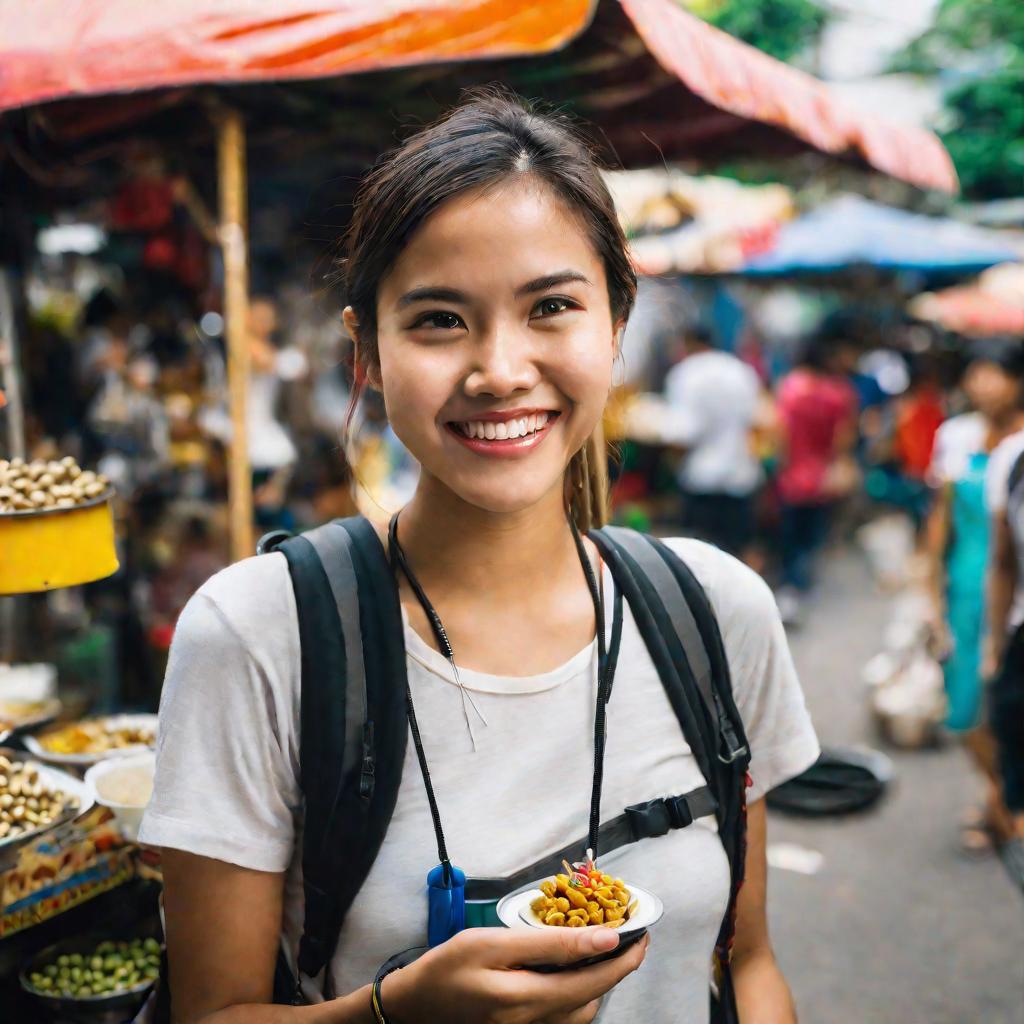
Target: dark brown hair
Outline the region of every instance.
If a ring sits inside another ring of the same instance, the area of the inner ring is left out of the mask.
[[[356,196],[351,224],[345,240],[346,255],[340,267],[346,295],[359,324],[359,357],[352,407],[358,400],[367,367],[377,361],[377,298],[379,286],[418,227],[447,201],[466,192],[526,174],[548,187],[578,216],[604,266],[613,322],[627,318],[636,294],[636,277],[612,200],[591,149],[567,117],[539,109],[507,91],[491,88],[470,93],[465,101],[433,125],[421,130],[380,160],[362,181]],[[577,525],[583,530],[604,522],[607,499],[606,455],[599,431],[573,459],[567,477],[567,501]]]

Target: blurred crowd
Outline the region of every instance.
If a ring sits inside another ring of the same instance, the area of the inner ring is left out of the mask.
[[[1024,830],[1024,782],[1019,756],[1024,747],[1024,639],[1015,639],[1024,614],[1024,410],[1024,362],[1020,340],[991,338],[954,346],[921,343],[922,326],[896,323],[886,337],[841,307],[781,357],[768,344],[725,349],[712,327],[690,323],[659,343],[658,396],[633,394],[632,428],[605,424],[621,451],[612,462],[613,514],[621,523],[704,538],[748,562],[772,582],[785,623],[799,628],[827,541],[894,509],[909,526],[923,571],[928,655],[944,679],[945,729],[960,739],[985,786],[961,826],[963,848],[978,854]],[[121,572],[105,582],[48,596],[39,622],[66,677],[80,671],[109,707],[155,708],[175,620],[191,593],[227,560],[227,453],[231,438],[222,319],[217,313],[174,318],[165,302],[131,308],[103,287],[63,326],[38,316],[26,352],[30,453],[34,458],[70,455],[108,475],[117,487]],[[256,535],[274,529],[299,530],[357,511],[397,508],[413,491],[418,470],[391,430],[374,392],[351,411],[351,346],[338,317],[324,314],[296,286],[252,297],[247,324],[250,370],[246,413]]]
[[[1009,857],[1019,880],[1024,878],[1024,580],[1024,346],[1015,338],[976,339],[962,352],[908,351],[897,343],[887,351],[867,351],[848,315],[829,316],[801,348],[793,366],[772,382],[741,357],[715,348],[707,330],[691,329],[682,340],[680,359],[665,378],[666,427],[662,432],[675,456],[679,528],[715,543],[749,562],[773,580],[784,621],[791,627],[800,625],[802,605],[815,584],[818,556],[840,518],[849,527],[884,510],[896,510],[909,521],[927,596],[920,637],[944,681],[945,731],[962,743],[980,783],[978,805],[965,810],[960,828],[963,851],[979,856],[999,845]]]

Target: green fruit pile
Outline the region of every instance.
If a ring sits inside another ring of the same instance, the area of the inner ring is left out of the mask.
[[[101,996],[112,996],[156,981],[159,976],[161,947],[154,938],[117,942],[109,941],[101,942],[92,953],[77,953],[60,955],[53,961],[28,975],[30,985],[42,995],[81,998]]]

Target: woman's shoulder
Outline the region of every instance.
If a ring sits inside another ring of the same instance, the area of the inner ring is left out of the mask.
[[[204,634],[208,639],[223,638],[225,629],[234,640],[251,652],[258,652],[277,640],[290,641],[293,632],[297,637],[297,612],[286,560],[279,552],[245,558],[215,573],[198,589],[188,603],[179,621],[178,631],[187,631],[191,634]]]
[[[741,627],[745,629],[778,617],[774,595],[763,578],[739,559],[706,542],[692,538],[675,537],[663,539],[665,544],[690,568],[703,588],[716,614],[724,640],[728,642],[730,632]]]

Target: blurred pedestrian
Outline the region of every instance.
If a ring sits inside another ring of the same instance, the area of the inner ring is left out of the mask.
[[[1013,869],[1018,881],[1024,886],[1024,574],[1020,571],[1024,563],[1024,429],[1003,440],[993,451],[986,480],[986,488],[989,510],[992,516],[992,539],[988,597],[989,623],[988,649],[983,668],[986,678],[990,677],[989,724],[997,745],[997,763],[1002,802],[1011,819],[1002,838],[1009,841],[1007,863]]]
[[[815,557],[826,539],[835,505],[855,488],[859,475],[853,453],[857,438],[858,397],[849,377],[856,364],[858,350],[854,340],[825,328],[819,331],[805,346],[797,366],[780,381],[777,396],[777,412],[780,428],[780,467],[777,479],[781,518],[782,579],[777,601],[784,621],[791,625],[799,621],[801,601],[813,584]]]
[[[754,370],[730,353],[714,349],[709,332],[700,326],[689,329],[684,339],[684,357],[668,372],[664,389],[672,412],[673,440],[685,450],[678,469],[678,480],[683,499],[682,526],[687,534],[707,541],[740,558],[748,554],[754,535],[754,500],[762,475],[751,437],[758,411],[761,384]]]
[[[989,515],[985,501],[985,479],[992,451],[1006,438],[1024,426],[1020,405],[1024,368],[1019,347],[994,341],[976,344],[961,386],[974,410],[944,422],[937,434],[930,477],[938,488],[927,526],[926,541],[932,568],[933,628],[939,639],[938,648],[946,652],[944,672],[948,706],[946,726],[961,739],[971,758],[989,782],[984,809],[967,813],[961,827],[961,844],[966,852],[977,853],[989,850],[991,830],[1005,831],[1004,814],[997,792],[994,745],[990,731],[982,725],[982,679],[981,653],[985,613],[985,582],[989,553]]]
[[[290,432],[281,422],[277,412],[283,383],[304,378],[308,371],[308,363],[303,353],[293,346],[279,344],[279,314],[273,300],[264,296],[256,296],[250,301],[246,326],[249,346],[250,371],[246,410],[249,457],[253,475],[253,494],[256,522],[259,529],[294,528],[294,520],[286,505],[290,481],[298,453]],[[232,427],[226,408],[220,407],[207,411],[203,417],[203,427],[210,434],[226,444],[230,443]]]

